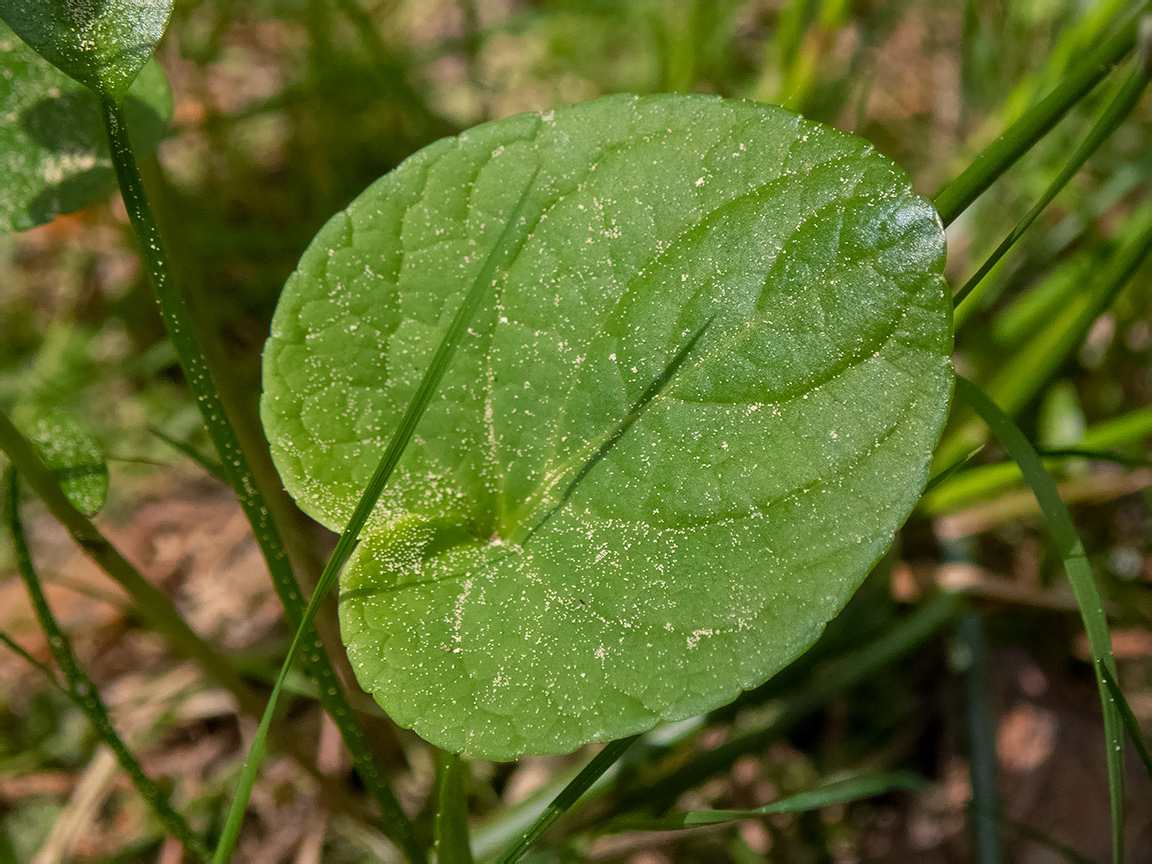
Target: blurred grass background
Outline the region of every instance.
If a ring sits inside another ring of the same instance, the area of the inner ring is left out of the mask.
[[[619,92],[697,92],[770,101],[868,138],[931,195],[1137,4],[1104,0],[876,0],[179,0],[158,56],[171,81],[177,110],[170,134],[144,169],[181,284],[189,294],[236,417],[256,438],[260,351],[280,288],[318,227],[377,177],[428,142],[489,119]],[[123,206],[115,199],[23,234],[0,235],[0,404],[13,413],[63,406],[92,423],[112,457],[113,492],[100,524],[203,634],[240,657],[256,680],[270,676],[287,644],[277,602],[232,497],[148,431],[148,423],[209,450],[135,256]],[[961,592],[986,619],[1008,861],[1101,860],[1107,855],[1107,794],[1094,686],[1071,597],[1030,495],[993,445],[926,497],[892,553],[809,657],[737,705],[638,745],[621,770],[624,787],[667,776],[724,743],[767,728],[802,699],[824,663],[854,664],[858,646],[889,633],[942,589]],[[1152,100],[1145,98],[958,315],[956,369],[987,386],[1041,448],[1107,450],[1114,459],[1054,458],[1053,463],[1108,602],[1123,687],[1146,730],[1152,727],[1152,558],[1148,438],[1152,430],[1152,270],[1146,262],[1112,304],[1079,328],[1061,318],[1119,244],[1146,225],[1152,164]],[[762,737],[695,788],[664,790],[680,807],[753,807],[843,771],[912,767],[933,781],[927,792],[690,833],[595,836],[596,813],[620,811],[627,802],[607,800],[580,823],[586,829],[555,854],[564,860],[631,861],[970,861],[963,660],[946,626],[912,653],[823,701],[769,741]],[[28,505],[31,537],[57,613],[147,769],[168,779],[178,806],[203,827],[217,819],[252,728],[194,669],[177,663],[40,509]],[[0,653],[0,860],[176,861],[180,859],[67,700],[18,656]],[[241,861],[366,861],[389,848],[369,827],[324,809],[306,777],[289,760],[271,760],[256,794]],[[1124,70],[1106,81],[949,229],[949,278],[960,286],[1044,189],[1117,87]],[[476,824],[494,836],[506,810],[587,757],[534,757],[509,765],[473,763],[470,799]],[[423,820],[433,760],[415,738],[401,731],[390,755],[402,801]],[[40,658],[47,657],[6,548],[0,552],[0,627]],[[303,683],[286,721],[315,750],[323,771],[346,772],[339,747]],[[1129,860],[1152,861],[1152,792],[1136,769],[1129,785]],[[959,421],[951,446],[959,456],[973,449]],[[303,524],[320,549],[329,540]]]

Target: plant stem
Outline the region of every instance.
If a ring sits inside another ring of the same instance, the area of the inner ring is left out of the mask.
[[[961,617],[957,629],[957,641],[967,665],[963,671],[966,680],[969,750],[969,772],[972,789],[972,831],[975,842],[975,860],[982,864],[998,864],[1002,861],[996,778],[997,757],[995,743],[995,726],[990,699],[990,685],[982,622],[979,612],[969,610]]]
[[[1135,46],[1138,23],[1135,17],[1085,60],[1068,73],[1060,84],[1045,98],[1028,111],[979,154],[960,175],[940,189],[933,200],[945,227],[952,222],[1068,113]]]
[[[188,626],[167,597],[152,585],[100,532],[93,522],[75,507],[62,491],[56,478],[47,467],[33,446],[11,423],[7,416],[0,412],[0,449],[6,453],[15,468],[86,555],[129,594],[137,611],[153,630],[163,636],[175,653],[198,662],[211,679],[231,693],[242,712],[259,718],[266,708],[264,699],[251,689],[232,665]],[[313,761],[295,741],[278,734],[273,738],[277,748],[291,756],[320,784],[328,804],[335,810],[365,819],[364,809],[328,776],[319,772]]]
[[[34,568],[19,514],[18,477],[16,470],[10,466],[5,470],[4,493],[7,525],[11,535],[17,568],[25,584],[41,627],[46,635],[50,650],[65,678],[70,696],[85,714],[99,738],[110,748],[144,800],[148,803],[167,830],[201,861],[208,861],[209,853],[204,841],[171,806],[166,795],[156,782],[147,775],[131,750],[116,732],[96,686],[79,665],[66,634],[61,630],[51,611]]]
[[[278,531],[223,406],[194,333],[193,320],[185,300],[174,284],[159,232],[149,204],[120,109],[105,98],[100,101],[112,159],[125,204],[148,273],[154,287],[162,319],[218,453],[263,554],[292,630],[297,630],[304,617],[304,601]],[[424,856],[409,819],[397,801],[385,774],[376,765],[340,681],[313,627],[303,637],[313,649],[305,653],[305,664],[317,682],[320,701],[337,725],[367,789],[380,806],[384,830],[412,862],[424,862]]]
[[[459,754],[438,750],[437,754],[436,809],[434,834],[437,864],[472,864],[473,860],[470,850],[467,799],[464,784],[466,767]]]
[[[246,711],[262,712],[263,703],[248,687],[231,664],[193,631],[179,614],[169,599],[142,576],[100,532],[92,522],[71,503],[33,445],[17,430],[6,415],[0,412],[0,447],[56,519],[60,521],[81,549],[127,592],[141,615],[152,629],[164,637],[176,652],[199,662],[212,678],[231,692]]]

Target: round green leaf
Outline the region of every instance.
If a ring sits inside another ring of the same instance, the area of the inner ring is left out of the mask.
[[[67,412],[56,410],[38,417],[23,431],[37,448],[46,465],[57,477],[65,494],[75,507],[86,514],[93,515],[101,509],[106,501],[109,488],[109,474],[103,449],[88,426],[82,423]]]
[[[116,186],[98,101],[93,93],[46,62],[0,22],[0,115],[6,119],[0,126],[0,229],[25,230],[105,198]],[[137,78],[123,106],[136,152],[151,152],[161,138],[172,115],[172,96],[161,66],[152,61]]]
[[[394,719],[441,747],[499,760],[616,738],[717,707],[764,680],[810,646],[890,543],[920,494],[951,396],[951,307],[943,278],[944,236],[934,209],[910,191],[906,175],[863,141],[767,105],[694,96],[616,96],[539,115],[519,115],[438,141],[380,180],[321,229],[285,288],[266,349],[262,416],[284,484],[306,511],[335,530],[343,529],[457,307],[527,187],[528,225],[453,361],[342,576],[340,610],[344,640],[360,681]]]
[[[0,16],[17,35],[49,62],[99,95],[119,105],[126,96],[133,81],[149,60],[165,29],[172,7],[171,0],[22,0],[0,0]]]

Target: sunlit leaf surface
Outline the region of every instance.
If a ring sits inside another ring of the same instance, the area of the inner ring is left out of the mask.
[[[452,364],[342,578],[340,607],[344,639],[360,681],[395,719],[443,748],[501,759],[619,737],[719,706],[761,682],[809,647],[889,544],[919,495],[951,396],[951,305],[942,279],[944,236],[932,206],[910,192],[905,175],[864,141],[806,121],[775,107],[706,97],[612,97],[540,115],[518,115],[430,145],[376,183],[319,233],[284,290],[265,355],[263,418],[284,483],[306,511],[337,531],[343,528],[456,308],[528,184],[529,228]]]
[[[5,119],[0,125],[0,229],[24,230],[49,221],[62,213],[72,212],[110,195],[116,184],[97,98],[92,92],[47,63],[0,22],[0,115]],[[123,105],[133,142],[139,153],[150,152],[158,143],[172,114],[171,94],[162,69],[153,61],[139,75]]]
[[[48,61],[74,79],[116,104],[121,103],[137,75],[145,66],[164,32],[173,4],[172,0],[0,0],[0,16],[16,34]]]

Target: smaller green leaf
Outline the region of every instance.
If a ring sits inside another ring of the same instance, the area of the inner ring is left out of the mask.
[[[102,97],[118,105],[123,101],[137,75],[147,63],[164,31],[172,8],[171,0],[23,0],[0,0],[0,16],[21,39],[52,64]]]
[[[7,119],[0,127],[0,229],[26,230],[107,197],[116,185],[97,97],[40,57],[0,22],[0,115]],[[171,92],[162,68],[154,62],[147,65],[134,84],[124,106],[134,147],[141,153],[151,152],[164,134],[173,112]]]
[[[70,502],[87,515],[92,515],[102,508],[107,498],[109,483],[109,474],[103,449],[88,427],[64,411],[54,411],[37,419],[25,430],[28,437],[36,446],[49,469],[55,474]]]

